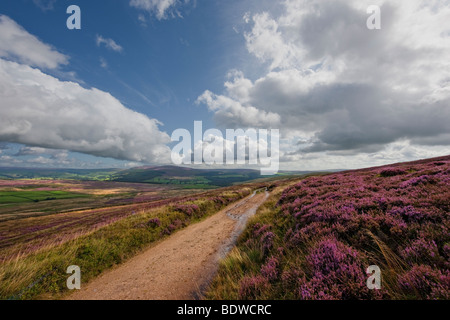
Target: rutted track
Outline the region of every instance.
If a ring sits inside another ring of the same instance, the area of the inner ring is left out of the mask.
[[[78,300],[117,300],[121,299],[132,300],[138,299],[147,300],[165,300],[196,299],[200,297],[203,290],[208,284],[217,270],[219,260],[230,250],[245,226],[248,219],[268,197],[268,192],[255,194],[227,207],[218,213],[201,222],[183,229],[167,239],[160,242],[151,247],[146,251],[114,269],[105,273],[85,286],[67,298]]]

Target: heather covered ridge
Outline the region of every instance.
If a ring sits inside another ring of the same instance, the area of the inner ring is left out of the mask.
[[[427,160],[306,178],[286,188],[278,188],[249,224],[238,245],[222,263],[218,273],[206,297],[212,299],[315,299],[450,299],[450,156]],[[372,265],[380,266],[382,274],[382,290],[369,290],[366,284],[367,277],[366,268]]]

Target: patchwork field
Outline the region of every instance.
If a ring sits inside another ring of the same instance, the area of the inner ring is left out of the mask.
[[[170,185],[159,185],[139,183],[129,183],[106,181],[48,180],[0,180],[0,222],[5,221],[52,214],[126,205],[131,205],[148,202],[152,202],[164,199],[191,194],[204,191],[203,189],[185,189]]]

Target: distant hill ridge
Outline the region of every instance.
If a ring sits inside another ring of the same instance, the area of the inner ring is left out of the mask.
[[[0,179],[45,179],[68,180],[84,180],[107,181],[160,184],[180,185],[187,188],[192,187],[199,188],[210,188],[230,186],[234,184],[263,178],[260,174],[260,170],[244,169],[200,169],[185,167],[169,166],[145,166],[127,169],[63,169],[41,168],[0,168]],[[310,172],[280,172],[279,175],[305,174]]]

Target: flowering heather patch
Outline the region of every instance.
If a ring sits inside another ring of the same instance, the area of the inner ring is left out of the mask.
[[[305,280],[299,289],[299,297],[302,299],[324,299],[328,300],[345,299],[368,299],[376,296],[377,292],[368,290],[366,286],[366,277],[363,263],[359,258],[359,253],[355,250],[332,237],[321,240],[306,258],[308,264],[311,270],[311,276],[309,280]]]
[[[244,300],[256,299],[262,296],[266,290],[269,288],[269,284],[266,278],[262,276],[256,276],[250,277],[245,278],[241,281],[239,293],[239,299]]]
[[[179,205],[175,205],[173,208],[175,211],[183,213],[190,217],[200,213],[200,209],[198,205],[194,204],[177,204]]]
[[[346,256],[355,258],[358,254],[362,256],[370,254],[375,265],[388,265],[390,261],[378,250],[374,250],[374,241],[367,235],[367,231],[377,235],[393,253],[404,260],[409,268],[413,268],[417,265],[427,265],[439,267],[443,273],[448,272],[448,258],[444,253],[450,232],[449,210],[450,196],[449,179],[450,157],[440,159],[439,166],[434,165],[434,161],[425,161],[395,165],[380,169],[371,169],[346,172],[306,180],[284,191],[277,205],[284,214],[291,217],[292,226],[287,237],[296,246],[302,240],[318,241],[322,246],[322,255],[316,253],[307,258],[316,271],[306,287],[317,287],[319,282],[329,287],[333,284],[339,286],[339,281],[329,282],[327,276],[317,283],[317,270],[322,275],[330,270],[341,275],[335,279],[349,279],[343,289],[336,292],[343,293],[350,283],[359,284],[360,293],[364,291],[366,275],[361,272],[365,269],[363,263],[356,264],[343,260],[343,243],[348,244]],[[341,241],[339,245],[329,241],[331,236]],[[331,291],[324,298],[336,297]],[[351,273],[340,274],[342,268]],[[358,298],[369,298],[365,296],[352,296]],[[425,298],[420,295],[416,298]]]
[[[380,172],[380,176],[385,177],[391,177],[404,174],[407,172],[399,168],[395,168],[387,167],[389,168],[385,168]]]
[[[262,225],[258,223],[252,227],[252,235],[253,237],[247,242],[252,245],[258,245],[261,251],[265,253],[269,252],[272,247],[273,247],[275,235],[274,233],[270,231],[272,227],[271,225]]]
[[[277,258],[275,257],[271,257],[267,262],[266,264],[262,266],[261,271],[261,275],[270,282],[270,281],[274,281],[278,279],[279,275],[279,269],[278,271],[279,262]]]
[[[255,250],[259,250],[264,259],[253,259],[253,263],[260,265],[260,272],[255,272],[256,266],[248,269],[251,277],[241,283],[241,290],[247,298],[261,298],[261,279],[265,279],[270,286],[270,293],[264,292],[264,297],[273,299],[449,299],[450,290],[450,156],[441,158],[331,174],[306,178],[273,196],[272,204],[267,204],[250,224],[239,245],[240,255],[252,257]],[[382,290],[368,290],[366,268],[372,265],[380,266],[382,273]],[[277,278],[274,272],[272,257],[277,247],[283,247],[285,253],[277,256]],[[231,275],[220,275],[225,279]]]
[[[443,271],[431,268],[430,266],[424,265],[416,265],[409,271],[399,277],[399,283],[402,289],[403,289],[411,296],[415,298],[428,299],[450,299],[450,273],[448,269]]]
[[[157,227],[161,226],[161,222],[159,218],[152,218],[154,219],[150,219],[147,223],[148,226],[151,227]]]
[[[428,241],[424,239],[420,238],[412,242],[410,246],[408,246],[401,251],[400,255],[408,261],[427,261],[427,260],[431,262],[438,258],[439,256],[438,248],[434,240]]]

